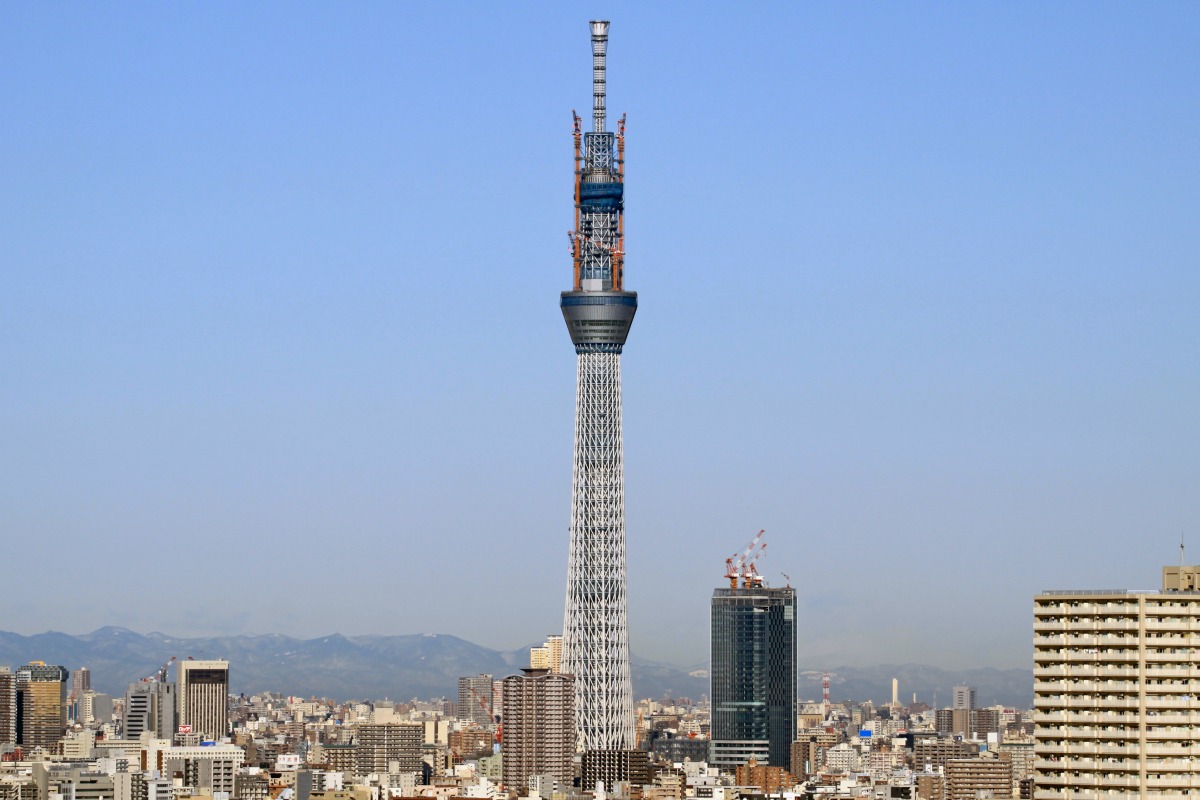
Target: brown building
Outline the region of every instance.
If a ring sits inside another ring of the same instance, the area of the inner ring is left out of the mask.
[[[934,773],[918,772],[914,774],[914,783],[916,787],[918,796],[923,800],[945,800],[945,780],[943,775]]]
[[[1004,798],[1012,798],[1012,785],[1011,766],[1009,762],[995,758],[969,758],[947,760],[945,771],[946,785],[945,800],[976,800],[983,797]]]
[[[825,764],[825,751],[840,742],[840,736],[836,733],[819,728],[813,728],[799,731],[796,740],[791,746],[790,773],[796,777],[807,776],[817,773]]]
[[[615,750],[591,750],[583,752],[581,762],[581,787],[588,791],[593,790],[598,783],[602,783],[609,791],[618,782],[626,781],[635,787],[641,787],[651,781],[649,758],[649,752],[641,750]]]
[[[950,759],[970,758],[978,753],[977,746],[948,737],[921,736],[914,741],[913,762],[913,769],[918,772],[928,768],[934,772],[945,766]]]
[[[1001,733],[1000,712],[992,708],[976,708],[969,711],[969,730],[972,738],[985,739],[988,733]]]
[[[19,741],[26,753],[37,747],[51,749],[63,736],[66,726],[66,705],[68,672],[64,667],[47,665],[43,662],[32,662],[28,665],[18,668],[16,672],[16,688],[22,724],[18,733]]]
[[[6,744],[14,746],[17,742],[17,731],[16,727],[17,711],[16,677],[8,667],[0,667],[0,747]]]
[[[353,744],[327,744],[322,746],[323,758],[328,770],[335,772],[354,772],[357,761],[356,757],[357,747]]]
[[[492,754],[494,735],[491,731],[483,728],[474,728],[448,732],[448,745],[453,755],[460,759],[468,759]]]
[[[796,782],[793,778],[792,774],[782,767],[759,765],[757,761],[752,758],[746,764],[736,767],[736,783],[740,786],[761,788],[763,794],[777,794],[792,788]]]
[[[575,751],[574,722],[574,676],[529,668],[521,675],[504,678],[502,691],[504,735],[502,741],[503,785],[507,790],[525,794],[530,776],[549,775],[565,789],[570,786],[573,778],[572,761]]]

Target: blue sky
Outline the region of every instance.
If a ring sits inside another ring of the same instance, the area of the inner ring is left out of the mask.
[[[1043,588],[1154,587],[1184,533],[1196,541],[1200,388],[1197,365],[1200,10],[1193,4],[489,4],[485,3],[8,4],[0,36],[0,169],[0,430],[0,520],[8,550],[4,630],[83,632],[107,623],[180,635],[207,633],[452,633],[493,647],[522,647],[561,627],[569,509],[574,357],[556,302],[570,281],[571,111],[590,105],[589,18],[610,18],[609,111],[628,114],[627,283],[641,298],[624,363],[631,628],[634,652],[690,666],[707,660],[707,601],[728,557],[765,527],[764,573],[799,587],[804,666],[920,661],[947,666],[1028,665],[1032,595]]]

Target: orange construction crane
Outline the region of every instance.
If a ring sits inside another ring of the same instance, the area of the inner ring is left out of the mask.
[[[743,586],[747,588],[756,588],[761,587],[763,583],[763,579],[756,569],[755,563],[765,550],[766,543],[762,542],[757,551],[746,560],[743,570]]]
[[[738,581],[743,575],[746,560],[754,549],[759,545],[766,530],[760,530],[753,538],[748,546],[740,553],[726,559],[726,571],[725,576],[730,582],[730,588],[735,589],[737,588]]]

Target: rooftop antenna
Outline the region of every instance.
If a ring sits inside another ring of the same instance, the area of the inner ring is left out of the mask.
[[[1184,537],[1185,533],[1181,532],[1180,551],[1180,564],[1181,570],[1185,565],[1185,548]]]
[[[593,131],[598,132],[604,132],[606,120],[606,48],[608,39],[609,21],[590,21],[593,56]]]

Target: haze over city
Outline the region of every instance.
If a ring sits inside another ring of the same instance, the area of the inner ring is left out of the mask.
[[[905,661],[957,666],[1029,666],[1031,598],[1042,588],[1155,587],[1160,566],[1177,561],[1180,535],[1196,542],[1198,231],[1197,8],[1188,5],[693,5],[293,4],[8,6],[0,51],[0,89],[9,105],[0,139],[2,242],[0,525],[24,566],[6,569],[6,630],[84,632],[107,624],[178,634],[450,633],[493,648],[521,648],[561,629],[570,495],[574,357],[556,302],[571,281],[571,111],[590,104],[579,21],[602,12],[612,19],[610,115],[628,113],[626,277],[642,303],[623,364],[630,629],[634,654],[691,666],[708,659],[708,599],[727,558],[764,527],[768,548],[759,565],[769,582],[798,588],[799,663],[809,666]]]

